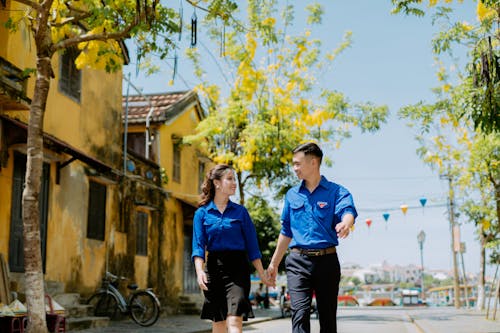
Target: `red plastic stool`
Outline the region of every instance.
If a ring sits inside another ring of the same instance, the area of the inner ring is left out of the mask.
[[[2,333],[5,329],[7,333],[22,333],[24,332],[23,319],[25,317],[15,317],[7,316],[5,317],[0,317],[0,323],[1,321],[0,327],[2,330]]]
[[[50,312],[46,312],[47,329],[48,327],[49,332],[59,333],[60,332],[66,332],[66,324],[65,317],[66,316],[55,313],[53,307],[52,298],[47,294],[46,293],[45,297],[49,306]]]

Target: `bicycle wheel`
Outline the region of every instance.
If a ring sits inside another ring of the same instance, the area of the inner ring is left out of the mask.
[[[145,291],[138,291],[131,297],[129,307],[130,305],[130,313],[133,320],[138,324],[142,326],[150,326],[154,324],[158,319],[160,314],[160,310],[159,305],[157,301],[154,296],[149,293]]]
[[[115,319],[117,314],[118,302],[115,296],[109,293],[105,292],[101,292],[95,294],[89,298],[87,304],[92,305],[94,309],[94,316],[103,317],[108,317],[111,319]]]

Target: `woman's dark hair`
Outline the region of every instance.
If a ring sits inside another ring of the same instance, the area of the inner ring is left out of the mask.
[[[223,177],[227,170],[232,170],[231,166],[224,164],[218,164],[208,171],[205,177],[202,187],[201,200],[198,205],[200,207],[208,203],[214,198],[215,194],[215,189],[214,180],[219,180]]]
[[[300,145],[293,149],[292,153],[295,154],[299,152],[303,152],[305,156],[310,155],[319,158],[320,165],[321,164],[323,153],[319,146],[316,144],[312,142],[308,142]]]

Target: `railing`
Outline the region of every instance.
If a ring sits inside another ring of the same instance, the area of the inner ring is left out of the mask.
[[[13,64],[1,57],[0,58],[0,110],[28,110],[31,103],[31,101],[26,94],[26,85],[28,76],[24,74],[22,70],[14,66]]]

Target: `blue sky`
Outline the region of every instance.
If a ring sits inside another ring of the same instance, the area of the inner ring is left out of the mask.
[[[325,14],[322,26],[314,31],[313,36],[321,39],[323,44],[331,49],[339,43],[345,31],[352,31],[353,44],[335,61],[332,72],[322,77],[318,84],[338,89],[354,102],[369,101],[390,106],[391,117],[377,134],[362,134],[355,131],[352,138],[344,142],[338,151],[324,151],[334,162],[333,166],[322,170],[324,175],[350,189],[354,196],[359,212],[356,229],[350,238],[340,243],[339,254],[341,261],[366,265],[385,261],[394,265],[420,264],[420,254],[416,236],[423,229],[427,235],[424,247],[424,267],[434,269],[452,269],[449,225],[445,206],[447,189],[446,182],[439,179],[439,175],[421,162],[415,153],[417,146],[412,132],[396,115],[399,107],[423,100],[433,101],[431,88],[437,85],[434,60],[430,41],[439,28],[432,25],[430,17],[421,18],[390,14],[391,4],[389,0],[381,1],[366,0],[344,1],[323,1]],[[180,56],[178,70],[187,83],[177,78],[173,86],[167,84],[172,77],[171,68],[173,61],[168,59],[159,73],[148,77],[135,75],[135,64],[129,65],[125,72],[131,71],[133,84],[142,88],[144,93],[185,90],[193,87],[196,83],[189,71],[189,63]],[[467,251],[464,255],[466,269],[471,272],[479,272],[479,249],[472,227],[465,224],[462,228],[462,241],[466,242]],[[460,19],[475,23],[475,1],[465,0],[459,8]],[[184,19],[189,20],[193,10],[184,2]],[[405,216],[398,208],[403,203],[411,207]],[[426,196],[428,207],[421,209],[419,200]],[[381,215],[387,210],[391,214],[386,223]],[[186,47],[190,47],[187,33],[182,40]],[[364,222],[369,217],[373,222],[369,229]],[[201,34],[197,37],[201,42],[208,43]],[[213,72],[214,80],[219,81],[221,76]],[[293,28],[303,30],[299,22]],[[218,58],[218,48],[211,51]]]

